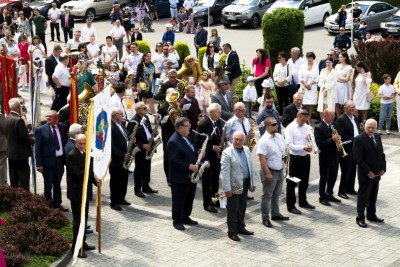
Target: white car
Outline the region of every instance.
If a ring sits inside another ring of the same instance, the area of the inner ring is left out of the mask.
[[[75,18],[84,18],[84,19],[88,18],[92,20],[97,16],[104,16],[110,14],[115,0],[78,0],[76,1],[71,1],[66,3],[61,6],[60,10],[64,10],[65,6],[69,8],[71,14],[75,16]],[[119,0],[119,4],[122,8],[130,2],[127,0]]]
[[[305,26],[308,26],[316,24],[323,24],[326,18],[329,17],[332,12],[331,6],[328,0],[278,0],[268,9],[267,13],[271,13],[278,8],[294,8],[298,9],[303,10],[304,14]]]

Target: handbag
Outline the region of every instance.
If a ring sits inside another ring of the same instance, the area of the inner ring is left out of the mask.
[[[372,101],[375,97],[374,93],[372,91],[368,91],[367,95],[367,99],[366,99],[368,103],[372,102]]]
[[[296,83],[295,83],[293,79],[293,74],[289,83],[289,90],[291,95],[294,95],[299,90]],[[287,65],[287,74],[289,74],[288,63]]]

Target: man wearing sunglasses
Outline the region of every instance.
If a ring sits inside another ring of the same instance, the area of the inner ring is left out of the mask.
[[[333,43],[333,47],[342,51],[345,52],[351,48],[351,41],[349,37],[345,33],[345,29],[344,27],[340,27],[339,31],[339,35],[336,36]]]
[[[330,49],[327,53],[327,57],[332,60],[333,64],[333,68],[335,68],[335,67],[338,63],[339,62],[337,56],[335,49]],[[326,68],[326,58],[322,59],[321,59],[319,63],[319,71],[320,73],[322,69]]]

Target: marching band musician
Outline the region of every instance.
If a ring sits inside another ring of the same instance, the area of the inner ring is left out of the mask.
[[[149,118],[146,114],[147,114],[147,108],[144,102],[138,102],[135,107],[136,113],[132,120],[134,120],[140,125],[135,135],[136,139],[136,145],[142,150],[136,154],[135,158],[134,181],[134,190],[137,197],[143,198],[146,196],[142,193],[158,193],[158,190],[154,190],[149,186],[150,181],[151,169],[151,159],[147,160],[146,157],[146,152],[150,150],[151,146],[149,143],[152,137],[158,136],[158,130],[156,129],[152,130],[151,124]],[[131,133],[131,128],[128,124],[128,132]]]
[[[164,101],[166,97],[166,93],[167,89],[172,88],[173,88],[180,93],[180,98],[182,98],[184,94],[184,85],[182,81],[178,79],[177,78],[177,71],[174,69],[172,69],[168,71],[168,79],[161,84],[156,95],[155,94],[154,99],[160,101]]]
[[[337,134],[333,135],[333,129],[336,129],[336,124],[333,120],[335,115],[332,109],[326,108],[323,113],[323,120],[315,128],[315,137],[316,143],[321,152],[319,154],[319,171],[320,175],[319,188],[319,201],[322,205],[331,206],[330,202],[341,202],[340,200],[333,196],[333,189],[335,185],[337,177],[339,162],[339,152],[337,146],[336,147],[337,142],[341,142],[341,137]]]
[[[185,87],[185,95],[180,101],[180,107],[183,112],[184,116],[188,118],[190,121],[191,126],[193,129],[197,129],[199,118],[199,114],[200,116],[201,112],[198,101],[195,97],[195,89],[193,85],[189,85]],[[185,105],[191,106],[187,109],[185,109],[184,106],[187,106]]]
[[[125,88],[125,84],[121,82],[116,85],[114,85],[115,89],[115,93],[114,94],[111,98],[111,107],[114,108],[119,108],[122,110],[123,116],[123,126],[125,127],[126,122],[129,121],[130,118],[128,118],[127,112],[126,112],[124,104]]]
[[[262,221],[265,226],[271,228],[272,225],[269,219],[271,214],[271,220],[289,220],[289,218],[280,214],[279,207],[279,198],[282,191],[283,181],[283,158],[286,146],[285,141],[282,135],[278,133],[278,127],[279,125],[277,121],[274,117],[267,117],[264,121],[265,131],[258,143],[257,150],[257,155],[258,155],[261,167],[260,172],[261,181],[263,186],[263,192],[261,200]]]
[[[197,129],[198,133],[206,133],[209,137],[206,150],[205,159],[210,162],[210,167],[205,170],[202,177],[203,206],[206,211],[214,213],[218,212],[211,202],[211,198],[218,192],[219,186],[219,176],[221,167],[220,156],[222,152],[221,139],[225,139],[223,135],[223,127],[225,123],[220,119],[221,113],[221,106],[216,103],[212,103],[207,109],[209,116],[200,121]],[[206,137],[197,134],[195,139],[197,148],[201,147]]]
[[[285,138],[290,154],[290,160],[289,175],[292,177],[296,177],[300,179],[298,192],[299,196],[299,206],[308,209],[315,209],[315,206],[308,203],[306,193],[309,184],[310,164],[311,166],[310,154],[313,148],[311,143],[305,138],[311,131],[311,127],[307,124],[309,113],[305,110],[298,111],[296,119],[285,128]],[[301,214],[301,211],[295,207],[296,199],[295,190],[297,183],[289,179],[287,181],[287,207],[288,211],[294,214]]]
[[[234,116],[227,121],[227,134],[230,142],[232,142],[233,134],[234,132],[239,131],[243,132],[245,136],[245,141],[250,138],[251,139],[255,137],[255,134],[250,125],[249,121],[245,116],[246,109],[245,106],[243,102],[237,102],[234,106]]]
[[[185,230],[184,224],[192,225],[196,225],[199,223],[190,218],[193,206],[193,202],[196,190],[196,185],[190,181],[190,174],[198,170],[196,163],[198,157],[196,147],[192,144],[188,138],[191,127],[189,119],[182,117],[176,120],[175,126],[176,132],[171,137],[167,145],[167,150],[164,152],[168,154],[169,164],[169,176],[171,183],[172,205],[172,216],[174,228],[178,230]]]
[[[222,152],[221,165],[221,172],[220,177],[223,189],[227,198],[227,215],[228,237],[234,241],[241,241],[237,234],[248,235],[254,235],[254,232],[246,230],[244,220],[247,203],[247,196],[248,190],[254,193],[256,186],[254,171],[251,159],[251,153],[248,147],[244,146],[245,141],[245,137],[244,133],[240,131],[236,131],[233,135],[232,144]]]

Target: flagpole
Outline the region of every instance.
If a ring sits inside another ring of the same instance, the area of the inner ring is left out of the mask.
[[[98,251],[101,255],[101,229],[102,231],[101,222],[101,212],[102,202],[101,197],[102,191],[101,186],[98,186],[97,199],[97,208],[96,225],[96,230],[98,233]]]
[[[7,113],[7,116],[10,112],[8,101],[11,97],[11,95],[9,91],[9,85],[7,73],[6,71],[7,67],[7,53],[6,44],[2,44],[2,54],[3,56],[2,69],[4,72],[5,85],[4,83],[3,86],[3,96],[5,92],[7,96],[7,100],[5,97],[3,97],[4,101],[3,106],[6,115]]]
[[[35,118],[34,103],[35,99],[34,94],[35,96],[35,89],[34,74],[33,55],[33,50],[29,50],[30,58],[30,85],[31,91],[30,89],[31,98],[30,96],[31,104],[30,102],[31,112],[31,118],[32,132],[36,131],[35,130],[35,126],[36,122],[34,121],[38,118]],[[37,195],[37,190],[36,173],[35,162],[33,159],[33,155],[32,158],[32,167],[31,165],[32,170],[32,174],[34,186],[34,195]]]

